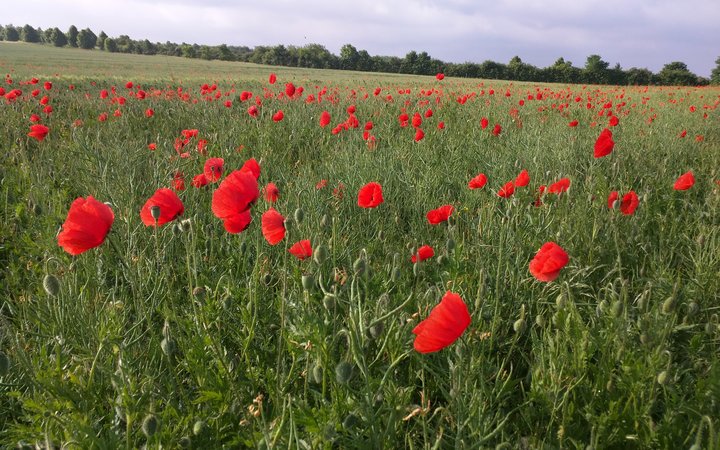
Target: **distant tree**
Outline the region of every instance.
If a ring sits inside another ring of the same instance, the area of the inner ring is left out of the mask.
[[[33,43],[37,43],[41,40],[40,36],[35,28],[30,25],[26,24],[21,31],[21,38],[24,42]]]
[[[418,56],[416,51],[413,50],[407,53],[405,57],[402,61],[399,70],[400,73],[410,74],[414,73]]]
[[[716,67],[712,70],[711,75],[710,82],[713,84],[720,84],[720,57],[718,57],[715,62],[716,63]]]
[[[104,44],[104,50],[108,52],[113,53],[118,52],[118,47],[116,41],[112,38],[109,37],[105,39]]]
[[[94,49],[97,41],[97,37],[93,31],[87,28],[80,31],[77,36],[77,47],[88,50]]]
[[[696,85],[698,82],[698,77],[687,69],[687,65],[683,62],[675,61],[665,65],[658,74],[658,77],[661,84],[666,85]]]
[[[583,73],[583,81],[594,84],[607,84],[609,81],[609,75],[608,71],[609,63],[602,60],[601,56],[595,54],[588,56]]]
[[[332,68],[334,65],[334,61],[337,57],[333,55],[323,46],[319,44],[309,44],[298,49],[298,66],[312,68]]]
[[[507,79],[507,69],[505,65],[494,61],[487,60],[480,64],[478,78],[496,79],[500,80]]]
[[[5,40],[11,42],[16,42],[20,40],[20,34],[18,30],[15,26],[11,25],[7,25],[5,28]]]
[[[196,51],[193,45],[182,43],[181,46],[181,52],[183,57],[190,58],[197,58]]]
[[[118,48],[118,52],[123,53],[133,53],[135,48],[135,41],[131,40],[129,36],[125,35],[121,35],[115,38]]]
[[[531,81],[537,81],[540,77],[540,72],[538,68],[530,64],[524,63],[519,56],[515,56],[508,62],[507,69],[508,78],[512,80]]]
[[[358,53],[358,57],[356,66],[357,70],[362,71],[374,71],[374,66],[372,58],[366,50],[359,50]]]
[[[626,83],[629,85],[637,85],[639,86],[652,84],[653,80],[653,73],[649,69],[643,68],[637,68],[633,67],[626,71]]]
[[[103,31],[101,31],[97,37],[96,45],[100,50],[104,50],[105,46],[104,45],[105,40],[108,38],[107,34]]]
[[[67,42],[68,40],[68,45],[71,47],[77,47],[77,44],[78,30],[75,25],[71,25],[68,30],[66,34]]]
[[[358,60],[359,59],[357,48],[350,44],[346,44],[341,47],[340,52],[339,59],[340,69],[345,70],[357,70]]]
[[[608,70],[608,80],[609,84],[618,85],[627,85],[627,75],[625,71],[624,72],[618,62],[614,67]]]
[[[0,27],[0,41],[3,41],[5,38],[5,30],[3,26],[1,24]]]

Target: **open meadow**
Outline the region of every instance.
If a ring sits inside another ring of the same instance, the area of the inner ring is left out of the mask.
[[[720,448],[720,88],[565,85],[283,68],[240,63],[119,54],[0,42],[0,290],[0,444],[12,448],[342,448],[566,448],[571,449]]]

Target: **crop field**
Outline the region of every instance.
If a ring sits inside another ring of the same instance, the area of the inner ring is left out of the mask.
[[[447,448],[570,449],[720,448],[720,88],[569,85],[342,72],[116,54],[0,42],[0,290],[0,446],[11,448],[382,448],[443,449]]]

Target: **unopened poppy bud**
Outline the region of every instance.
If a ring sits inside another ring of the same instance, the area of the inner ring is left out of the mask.
[[[10,365],[10,361],[8,356],[3,352],[0,351],[0,377],[2,377],[8,374]]]
[[[542,328],[543,327],[546,325],[546,321],[543,315],[537,315],[535,321],[536,325]]]
[[[328,259],[329,255],[329,250],[327,246],[323,244],[321,244],[316,247],[313,256],[314,261],[319,265],[321,265]]]
[[[157,222],[159,219],[161,215],[161,210],[160,206],[156,205],[152,205],[150,208],[150,212],[153,219]]]
[[[446,248],[448,252],[450,252],[454,250],[456,246],[454,239],[450,238],[448,238],[446,242]]]
[[[314,289],[315,285],[315,279],[313,275],[311,274],[303,274],[301,278],[302,285],[304,290],[308,291],[312,291]]]
[[[54,297],[57,296],[60,290],[60,284],[58,279],[54,275],[50,274],[46,274],[43,280],[43,288],[47,294]]]
[[[194,297],[196,297],[201,300],[205,297],[206,292],[205,288],[201,286],[198,286],[193,289],[192,293]]]
[[[331,225],[331,219],[329,215],[328,214],[324,214],[321,219],[320,223],[320,227],[324,229]]]
[[[615,317],[619,317],[623,314],[624,308],[623,302],[618,300],[613,303],[611,311],[613,316]]]
[[[662,308],[662,312],[665,314],[669,314],[673,312],[675,308],[676,304],[676,297],[672,296],[666,299],[663,303]]]
[[[161,342],[161,348],[163,352],[167,357],[172,356],[175,352],[177,347],[175,341],[171,338],[164,338]]]
[[[687,317],[691,318],[694,317],[699,311],[700,309],[699,304],[693,301],[688,304],[687,311]]]
[[[318,363],[313,367],[311,375],[312,375],[312,381],[317,384],[322,384],[323,378],[323,367]]]
[[[189,232],[191,229],[191,219],[183,219],[180,223],[181,228],[183,232]]]
[[[192,441],[189,436],[182,436],[178,442],[178,445],[182,448],[191,448],[192,445]]]
[[[323,298],[323,305],[328,311],[334,309],[335,305],[336,296],[332,294],[328,293]]]
[[[566,294],[562,293],[556,297],[556,308],[560,310],[565,308],[567,300],[566,298]]]
[[[391,279],[393,282],[397,282],[400,278],[402,274],[402,273],[399,267],[394,267],[392,270],[391,275]]]
[[[514,331],[518,334],[523,334],[527,327],[526,320],[523,318],[520,319],[516,320],[513,325],[513,327]]]
[[[294,212],[294,218],[295,222],[299,224],[303,221],[304,217],[304,212],[302,208],[297,208]]]
[[[447,255],[443,253],[437,257],[437,263],[440,265],[444,265],[447,263],[448,259]]]
[[[664,370],[658,374],[657,377],[657,382],[661,385],[665,385],[669,383],[669,376],[667,371],[665,370]]]
[[[202,420],[198,420],[194,423],[193,428],[193,433],[196,437],[197,436],[201,435],[206,428],[207,426],[206,422]]]
[[[145,436],[149,438],[155,435],[157,431],[159,425],[157,417],[152,414],[148,414],[144,419],[142,423],[142,431],[145,435]]]
[[[163,326],[162,331],[163,337],[167,339],[170,338],[170,334],[171,332],[170,328],[170,324],[168,320],[166,319]]]
[[[341,384],[347,384],[352,377],[353,373],[353,365],[346,361],[342,361],[336,366],[335,371],[336,377],[336,381]]]
[[[378,339],[382,334],[384,330],[384,324],[381,322],[377,322],[375,323],[369,327],[368,332],[371,338],[374,339]]]

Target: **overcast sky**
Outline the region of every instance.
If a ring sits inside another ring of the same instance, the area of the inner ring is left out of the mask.
[[[1,7],[3,24],[30,25],[45,28],[57,26],[65,32],[72,23],[80,29],[89,27],[97,34],[102,30],[111,37],[126,33],[130,38],[215,45],[220,44],[255,46],[284,44],[300,46],[311,43],[321,44],[337,55],[342,45],[349,43],[374,55],[404,56],[409,50],[426,51],[433,57],[448,62],[479,62],[490,60],[506,63],[514,56],[539,67],[551,65],[560,56],[582,68],[588,55],[597,54],[612,65],[619,62],[623,68],[645,67],[657,73],[668,62],[683,61],[696,74],[708,77],[720,53],[720,0],[349,0],[208,0],[204,1],[180,0],[26,0]]]

